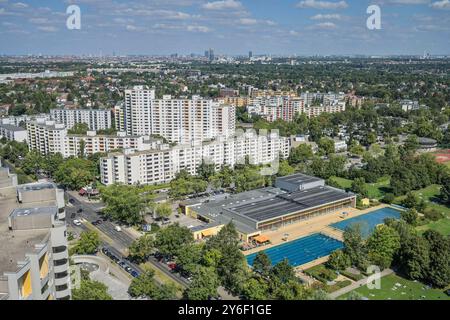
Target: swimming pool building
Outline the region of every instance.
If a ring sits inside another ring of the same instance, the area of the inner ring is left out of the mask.
[[[343,209],[355,206],[356,198],[354,194],[322,184],[320,179],[303,175],[291,178],[287,177],[279,178],[275,184],[286,188],[269,187],[236,194],[223,194],[213,197],[189,200],[179,205],[185,214],[205,222],[205,224],[191,229],[195,239],[199,239],[216,234],[224,225],[232,221],[240,234],[241,240],[248,241],[266,231],[273,230],[317,216],[336,212]],[[301,187],[294,186],[300,183]]]

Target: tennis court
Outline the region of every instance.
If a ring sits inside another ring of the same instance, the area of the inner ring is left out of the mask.
[[[273,265],[274,265],[286,258],[292,266],[296,267],[328,255],[334,251],[343,247],[343,243],[342,242],[327,236],[320,233],[316,233],[311,235],[291,241],[287,243],[276,246],[263,251],[268,255]],[[249,265],[252,265],[257,254],[256,252],[247,256],[246,258]]]
[[[331,223],[331,227],[344,231],[348,227],[354,225],[358,225],[360,226],[363,237],[368,237],[372,233],[376,226],[383,223],[386,218],[391,218],[400,219],[400,211],[396,210],[392,208],[387,207],[385,208],[379,209],[372,212],[332,224]]]

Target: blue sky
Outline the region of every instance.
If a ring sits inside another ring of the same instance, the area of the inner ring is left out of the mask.
[[[450,0],[244,0],[28,0],[0,0],[0,54],[113,54],[140,54],[201,53],[210,47],[220,54],[246,54],[251,49],[254,53],[314,55],[349,54],[421,54],[425,51],[435,54],[450,54]],[[382,30],[370,30],[366,29],[367,7],[371,4],[378,4],[381,9]],[[66,26],[66,8],[71,4],[77,4],[81,10],[81,30],[68,30]]]

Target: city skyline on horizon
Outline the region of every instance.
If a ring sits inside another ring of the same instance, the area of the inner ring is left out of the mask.
[[[254,55],[341,56],[362,55],[369,56],[422,55],[426,53],[433,55],[450,55],[450,0],[377,0],[369,1],[343,0],[337,1],[307,0],[265,1],[243,0],[126,0],[66,0],[58,3],[48,0],[0,0],[0,42],[10,44],[0,49],[0,55],[110,55],[123,56],[142,55],[199,54],[212,47],[217,55],[246,56],[250,50]],[[79,6],[81,13],[81,30],[69,30],[65,24],[69,16],[65,11],[71,3]],[[366,21],[370,14],[366,13],[367,7],[373,4],[379,5],[381,12],[381,30],[369,30],[366,26]]]

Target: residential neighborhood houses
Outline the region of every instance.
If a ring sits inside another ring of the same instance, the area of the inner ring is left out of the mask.
[[[150,299],[154,300],[177,299],[246,299],[369,299],[373,297],[358,286],[368,276],[367,265],[379,265],[384,277],[411,289],[417,282],[432,285],[417,297],[445,299],[450,279],[447,257],[450,144],[448,100],[442,103],[440,91],[431,99],[398,93],[397,82],[372,70],[372,63],[400,66],[401,59],[358,61],[368,67],[361,70],[344,61],[284,58],[224,58],[207,49],[207,57],[169,57],[150,59],[111,57],[108,69],[95,59],[76,61],[69,71],[46,72],[47,77],[10,77],[0,88],[0,105],[7,104],[5,115],[0,118],[0,196],[7,205],[2,232],[7,250],[0,266],[0,299]],[[324,85],[328,78],[341,79],[334,66],[362,74],[375,74],[391,88],[385,92],[366,84]],[[280,68],[292,68],[308,72],[310,64],[328,74],[322,78],[294,81],[274,72]],[[407,241],[424,244],[423,258],[431,263],[417,271],[409,269],[418,255]],[[81,269],[82,279],[79,287],[71,287],[67,271],[70,265]],[[233,68],[238,64],[261,76],[256,82]],[[32,88],[27,97],[18,97],[16,91]],[[267,68],[273,68],[273,76],[261,80]],[[22,246],[10,262],[8,258],[16,246]],[[425,61],[416,68],[431,68]],[[286,279],[280,277],[279,270],[286,270]],[[410,76],[405,71],[396,77]]]

